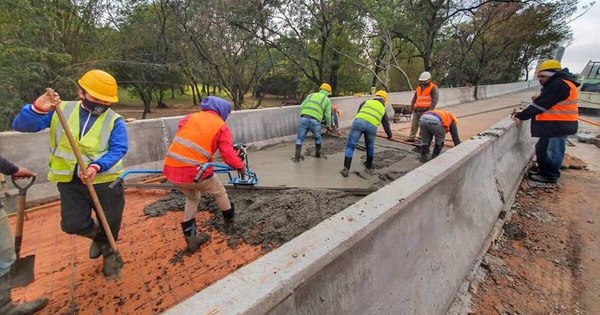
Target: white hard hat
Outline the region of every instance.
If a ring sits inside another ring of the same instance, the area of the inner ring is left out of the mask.
[[[431,75],[430,72],[426,71],[425,71],[421,73],[418,80],[421,81],[426,81],[431,79]]]

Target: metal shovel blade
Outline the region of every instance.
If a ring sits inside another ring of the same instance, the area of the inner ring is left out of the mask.
[[[19,258],[12,264],[10,272],[11,274],[10,279],[12,288],[22,287],[26,286],[34,281],[34,271],[35,255],[32,255],[24,257]]]

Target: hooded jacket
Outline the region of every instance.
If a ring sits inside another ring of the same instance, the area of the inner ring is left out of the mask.
[[[541,89],[540,95],[534,100],[532,105],[529,106],[521,112],[514,116],[522,120],[528,120],[533,118],[531,125],[531,135],[534,137],[561,137],[575,134],[578,129],[578,121],[540,121],[535,119],[536,116],[542,113],[558,103],[568,98],[570,94],[570,87],[562,80],[567,80],[573,83],[576,87],[580,86],[568,69],[564,69],[555,73]]]

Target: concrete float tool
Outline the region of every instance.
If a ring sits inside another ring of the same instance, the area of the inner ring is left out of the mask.
[[[25,257],[21,257],[21,252],[26,202],[26,192],[34,183],[36,178],[34,176],[30,178],[28,183],[22,185],[22,181],[27,179],[18,179],[13,176],[12,179],[13,185],[18,189],[18,193],[16,217],[15,242],[14,247],[15,247],[16,261],[12,264],[10,272],[11,273],[10,282],[12,288],[23,287],[33,282],[34,276],[35,255],[30,255]]]

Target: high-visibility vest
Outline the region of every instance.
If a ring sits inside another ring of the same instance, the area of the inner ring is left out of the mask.
[[[194,166],[201,166],[205,163],[213,160],[216,148],[213,150],[212,145],[214,138],[225,123],[223,119],[219,116],[205,111],[201,111],[190,115],[188,120],[177,132],[167,152],[164,163],[165,166],[179,167]]]
[[[365,120],[370,123],[376,126],[376,128],[380,124],[383,117],[385,113],[385,107],[383,103],[377,100],[367,100],[363,105],[355,117],[355,119],[359,118]]]
[[[70,102],[63,102],[59,105],[63,112],[69,127],[81,152],[83,161],[86,166],[97,160],[107,153],[109,148],[109,140],[116,120],[122,117],[111,109],[109,109],[98,117],[85,135],[80,137],[80,118],[81,102]],[[55,113],[52,118],[50,126],[50,152],[48,180],[57,183],[71,181],[77,161],[57,114]],[[115,181],[123,171],[123,163],[120,159],[117,163],[108,170],[98,173],[92,183],[96,184]]]
[[[570,93],[568,98],[554,105],[548,110],[534,117],[536,121],[578,121],[578,92],[577,88],[571,81],[563,79],[563,80],[570,88]]]
[[[425,115],[430,114],[435,116],[439,118],[441,121],[447,133],[449,131],[451,123],[453,122],[458,123],[458,121],[456,117],[451,113],[447,111],[443,110],[431,110],[424,113],[422,114]]]
[[[301,110],[300,115],[308,115],[320,121],[323,119],[324,112],[325,108],[325,103],[328,97],[324,93],[319,92],[313,93],[308,96],[301,105],[300,110]]]
[[[434,87],[437,87],[437,85],[431,83],[424,89],[419,85],[416,90],[416,100],[414,106],[414,108],[430,108],[432,104],[432,101],[431,92]]]

